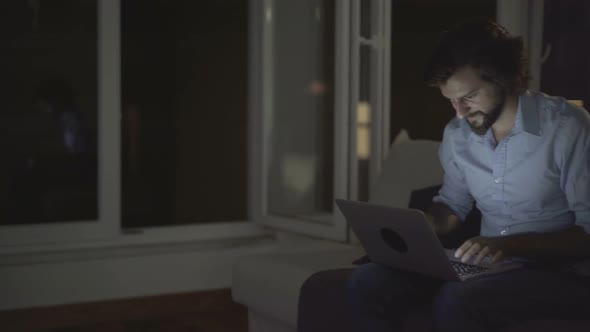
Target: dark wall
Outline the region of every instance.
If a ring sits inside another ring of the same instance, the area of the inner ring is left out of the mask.
[[[248,3],[242,0],[206,1],[126,0],[122,2],[122,73],[124,122],[123,135],[123,206],[125,227],[175,223],[208,222],[220,220],[245,220],[247,216],[247,125]]]
[[[547,60],[542,66],[541,91],[551,95],[556,95],[571,99],[583,100],[586,108],[590,107],[590,45],[588,41],[590,37],[590,1],[545,0],[544,36],[544,43],[545,47],[551,46],[551,51]]]
[[[445,124],[454,116],[454,112],[449,102],[441,96],[438,89],[427,87],[423,81],[423,73],[428,59],[441,31],[448,29],[460,21],[475,16],[482,16],[495,19],[496,13],[495,0],[470,1],[466,0],[451,0],[447,1],[427,0],[393,0],[391,64],[391,133],[393,140],[402,128],[408,129],[411,139],[428,139],[441,140]]]

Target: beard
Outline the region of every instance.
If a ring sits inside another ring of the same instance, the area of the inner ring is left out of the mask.
[[[506,102],[506,97],[503,93],[499,99],[498,103],[487,113],[481,111],[477,111],[465,117],[465,119],[474,133],[480,136],[484,136],[487,132],[498,119],[501,114]],[[481,123],[477,124],[470,121],[469,122],[469,118],[474,118],[477,117],[481,117],[482,119]]]

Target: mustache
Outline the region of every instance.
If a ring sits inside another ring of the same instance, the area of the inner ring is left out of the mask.
[[[476,116],[480,115],[484,117],[485,117],[489,114],[487,114],[481,111],[477,111],[470,113],[464,117],[467,119],[471,119],[475,117]]]

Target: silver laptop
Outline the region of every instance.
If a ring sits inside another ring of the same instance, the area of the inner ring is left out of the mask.
[[[462,281],[481,276],[505,271],[521,267],[521,264],[508,261],[492,264],[488,257],[478,265],[463,263],[458,259],[454,257],[454,250],[448,250],[443,247],[434,231],[428,222],[423,212],[419,210],[390,207],[355,201],[336,199],[335,201],[370,258],[374,262],[395,268],[405,270],[451,281]]]

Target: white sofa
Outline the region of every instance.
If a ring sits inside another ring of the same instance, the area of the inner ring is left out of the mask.
[[[247,257],[239,261],[234,267],[232,291],[234,300],[248,306],[249,332],[297,332],[298,305],[300,289],[306,280],[315,273],[323,270],[352,267],[351,261],[363,255],[363,250],[359,246],[342,244],[325,241],[314,241],[306,244],[306,248],[301,250],[289,250],[268,254]]]
[[[353,267],[352,261],[364,255],[364,250],[356,244],[346,244],[317,240],[310,240],[291,249],[280,249],[272,253],[242,258],[234,267],[232,291],[234,300],[248,307],[250,332],[297,332],[298,306],[301,287],[308,278],[319,271]],[[403,131],[396,139],[383,166],[383,171],[371,192],[370,201],[385,205],[408,207],[412,190],[441,184],[443,173],[437,154],[439,142],[422,140],[410,140]]]

